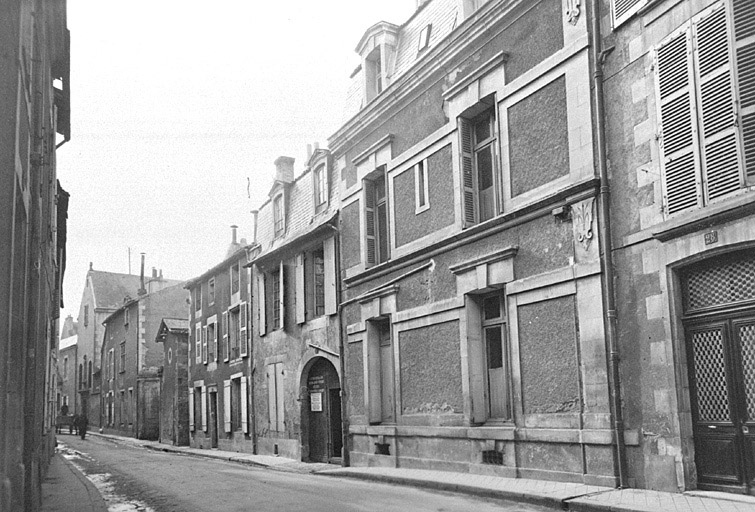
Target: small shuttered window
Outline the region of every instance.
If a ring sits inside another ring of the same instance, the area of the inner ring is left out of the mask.
[[[613,26],[617,27],[632,16],[652,0],[612,0],[612,12]]]
[[[664,207],[668,215],[701,207],[741,189],[745,183],[741,137],[736,106],[736,90],[734,56],[731,50],[731,26],[726,8],[723,4],[717,4],[694,18],[669,37],[656,51],[656,88],[659,106],[660,140],[664,187]]]
[[[472,133],[472,126],[470,122],[465,119],[459,118],[458,123],[460,138],[460,146],[462,177],[463,197],[463,213],[464,227],[476,224],[478,217],[477,206],[478,202],[477,195],[476,174],[474,171],[474,167]]]

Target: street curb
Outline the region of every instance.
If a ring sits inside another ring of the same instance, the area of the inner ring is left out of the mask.
[[[335,469],[312,473],[317,475],[367,480],[419,488],[424,488],[488,498],[501,499],[521,503],[545,506],[558,509],[564,509],[566,503],[561,499],[512,491],[488,489],[462,484],[452,484],[408,477],[396,477],[385,475],[346,472],[340,473]],[[606,511],[603,507],[600,511]]]
[[[93,509],[98,509],[104,511],[108,510],[107,504],[100,492],[91,480],[70,461],[64,457],[63,457],[61,453],[56,451],[54,456],[58,456],[65,465],[85,487]]]
[[[228,457],[218,456],[211,453],[205,453],[194,451],[187,451],[173,448],[169,446],[158,446],[145,444],[141,447],[154,451],[173,453],[200,457],[209,459],[222,460],[256,467],[267,468],[271,468],[271,466],[246,459],[235,457]]]

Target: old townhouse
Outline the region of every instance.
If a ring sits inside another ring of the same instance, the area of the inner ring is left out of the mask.
[[[628,446],[629,485],[668,490],[706,489],[753,494],[755,479],[753,451],[755,407],[755,193],[755,3],[747,0],[623,1],[601,0],[602,46],[607,53],[603,74],[605,78],[607,153],[611,171],[613,249],[618,280],[618,331],[622,364],[622,387],[627,428],[641,432],[639,447]]]
[[[163,344],[163,370],[161,376],[160,415],[160,427],[159,442],[168,444],[184,446],[189,446],[188,350],[189,326],[189,318],[163,318],[155,341]]]
[[[90,426],[99,427],[101,417],[100,402],[100,357],[104,332],[103,321],[122,306],[126,297],[134,298],[139,296],[141,290],[148,292],[156,291],[165,287],[178,284],[182,281],[164,279],[155,273],[145,281],[144,274],[145,258],[142,254],[141,271],[140,275],[127,274],[95,270],[91,262],[87,274],[81,300],[78,318],[79,345],[77,367],[81,365],[83,371],[79,389],[81,410],[87,414]]]
[[[257,325],[254,331],[254,371],[255,409],[258,454],[278,454],[304,461],[340,461],[342,456],[342,438],[340,328],[338,313],[337,261],[338,183],[330,153],[315,146],[302,173],[295,178],[293,157],[279,157],[275,162],[275,179],[267,200],[261,207],[257,215],[259,253],[254,257],[252,273],[256,291],[255,302]]]
[[[54,450],[55,438],[52,428],[56,412],[56,363],[63,276],[65,271],[67,210],[69,194],[61,187],[56,168],[56,150],[70,139],[70,49],[65,0],[21,0],[0,3],[0,92],[0,256],[0,429],[0,510],[29,511],[38,509],[41,496],[41,483]]]
[[[249,334],[252,324],[250,316],[251,293],[248,269],[244,266],[248,260],[248,251],[253,251],[244,238],[237,242],[237,226],[232,226],[232,241],[223,260],[200,276],[188,281],[185,287],[189,290],[191,301],[189,320],[190,337],[189,346],[188,404],[190,440],[191,447],[210,448],[252,453],[254,449],[254,429],[249,417],[251,389],[250,338]]]
[[[156,341],[158,332],[164,318],[182,318],[188,316],[189,293],[183,288],[183,282],[169,287],[149,292],[145,289],[134,298],[129,297],[123,298],[123,305],[106,318],[103,323],[104,333],[99,361],[100,411],[99,425],[105,432],[145,439],[155,440],[159,439],[161,374],[164,362],[164,348]],[[153,271],[153,277],[158,280],[160,275]]]
[[[367,30],[355,49],[361,58],[347,103],[349,119],[329,140],[340,199],[342,309],[348,449],[351,464],[418,467],[609,485],[617,484],[615,437],[609,386],[596,201],[599,189],[592,121],[589,27],[584,4],[574,0],[432,0],[420,3],[412,17],[400,26],[381,22]],[[627,432],[626,444],[637,445],[637,433]]]
[[[57,368],[58,384],[58,395],[56,398],[56,407],[53,414],[59,414],[63,405],[67,406],[68,414],[72,415],[80,413],[80,406],[78,398],[79,382],[81,372],[76,365],[78,348],[76,335],[60,339],[58,350],[58,364]]]

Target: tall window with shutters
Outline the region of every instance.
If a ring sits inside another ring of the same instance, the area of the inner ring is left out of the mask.
[[[388,261],[390,257],[388,205],[387,188],[387,174],[385,166],[381,166],[367,177],[363,182],[365,229],[365,244],[364,249],[366,266],[368,267]]]
[[[494,108],[490,108],[470,117],[463,116],[458,119],[460,146],[463,193],[463,218],[465,227],[489,220],[495,216],[499,210],[500,198],[500,178],[497,173],[499,168],[496,164],[496,120]],[[479,106],[471,111],[479,110]]]
[[[706,206],[712,202],[734,194],[755,180],[755,107],[755,28],[752,23],[740,30],[738,20],[749,8],[751,17],[755,12],[751,6],[737,8],[743,2],[734,2],[734,20],[737,31],[735,40],[732,27],[732,15],[728,4],[718,3],[703,11],[673,33],[657,47],[655,54],[656,91],[659,108],[660,141],[665,213],[671,215]],[[740,81],[735,80],[738,70]]]

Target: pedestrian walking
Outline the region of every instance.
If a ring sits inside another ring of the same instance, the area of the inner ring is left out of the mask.
[[[88,417],[85,415],[87,414],[83,414],[79,416],[78,421],[78,432],[82,440],[86,439],[85,438],[88,425]]]

